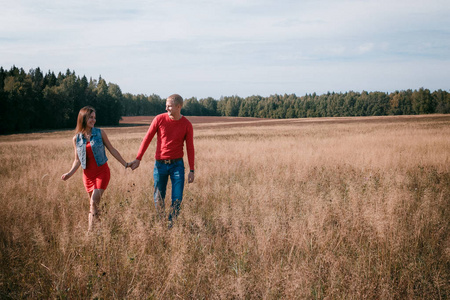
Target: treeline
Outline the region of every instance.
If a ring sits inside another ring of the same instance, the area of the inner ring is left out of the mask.
[[[422,88],[418,90],[397,91],[392,93],[374,92],[362,92],[330,93],[319,95],[314,93],[299,97],[294,94],[272,95],[268,97],[254,96],[243,98],[237,96],[223,97],[218,101],[211,98],[198,100],[194,97],[186,100],[182,111],[186,115],[206,115],[270,118],[290,118],[323,117],[362,116],[405,115],[440,113],[445,114],[450,113],[450,94],[446,91],[440,90],[432,92],[427,89]]]
[[[97,124],[102,125],[117,124],[121,118],[123,97],[119,85],[108,83],[100,77],[99,80],[87,80],[86,76],[80,77],[70,70],[56,75],[52,72],[43,74],[40,68],[32,69],[27,73],[21,68],[13,67],[7,72],[0,66],[0,133],[18,132],[35,129],[75,128],[79,109],[84,106],[91,105],[97,109]]]
[[[74,128],[79,108],[89,104],[97,109],[97,125],[117,125],[122,116],[156,115],[165,111],[165,100],[156,95],[141,95],[123,94],[118,84],[108,83],[102,78],[95,79],[77,76],[74,71],[56,74],[50,71],[45,74],[38,68],[26,72],[21,68],[13,66],[9,71],[0,66],[0,133],[8,133],[39,129]],[[444,90],[432,91],[422,88],[418,90],[397,91],[392,93],[376,92],[356,92],[317,94],[309,94],[299,97],[294,94],[272,95],[268,97],[254,96],[243,98],[236,96],[222,97],[217,100],[211,97],[203,99],[192,98],[186,99],[182,111],[183,115],[210,116],[230,116],[272,118],[334,117],[343,116],[406,115],[416,114],[450,113],[450,94]]]

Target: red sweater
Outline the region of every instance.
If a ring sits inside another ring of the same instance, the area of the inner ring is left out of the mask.
[[[153,120],[146,135],[141,144],[136,158],[141,161],[143,156],[154,136],[157,132],[157,143],[155,157],[156,160],[172,159],[183,158],[184,154],[183,149],[184,145],[184,141],[186,141],[187,153],[190,170],[194,170],[194,156],[193,127],[189,120],[187,120],[183,115],[180,120],[171,120],[167,113],[164,113],[156,116]]]

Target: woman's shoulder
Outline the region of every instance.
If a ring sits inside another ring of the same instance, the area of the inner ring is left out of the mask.
[[[102,138],[105,138],[107,136],[105,131],[104,130],[99,128],[98,131],[99,129],[99,133]]]
[[[76,145],[78,141],[79,141],[81,137],[80,138],[80,133],[78,133],[74,135],[72,139],[74,145]]]

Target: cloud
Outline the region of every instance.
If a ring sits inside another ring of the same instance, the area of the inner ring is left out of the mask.
[[[361,54],[367,53],[374,49],[374,43],[372,43],[368,42],[370,43],[365,43],[360,45],[358,48],[358,53]]]
[[[238,93],[242,95],[293,92],[299,93],[326,90],[391,88],[393,81],[401,87],[423,81],[426,88],[437,84],[437,77],[449,80],[448,70],[450,58],[450,6],[443,0],[420,1],[355,0],[283,1],[261,0],[241,1],[195,0],[191,1],[167,0],[146,1],[142,0],[120,1],[87,0],[45,1],[18,0],[3,3],[3,24],[9,24],[0,28],[0,62],[5,69],[13,65],[26,68],[40,67],[58,72],[69,68],[88,77],[95,77],[100,74],[107,80],[119,84],[124,92],[170,94],[172,89],[183,90],[191,96],[201,97],[227,95]],[[423,71],[431,65],[443,65],[427,82]],[[374,76],[359,84],[364,78],[362,69],[381,76]],[[402,74],[406,64],[413,75]]]

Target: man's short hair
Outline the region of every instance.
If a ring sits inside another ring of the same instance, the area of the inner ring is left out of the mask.
[[[179,105],[183,106],[183,98],[178,94],[174,94],[170,96],[166,99],[169,100],[169,99],[173,100],[173,101],[175,105]]]

